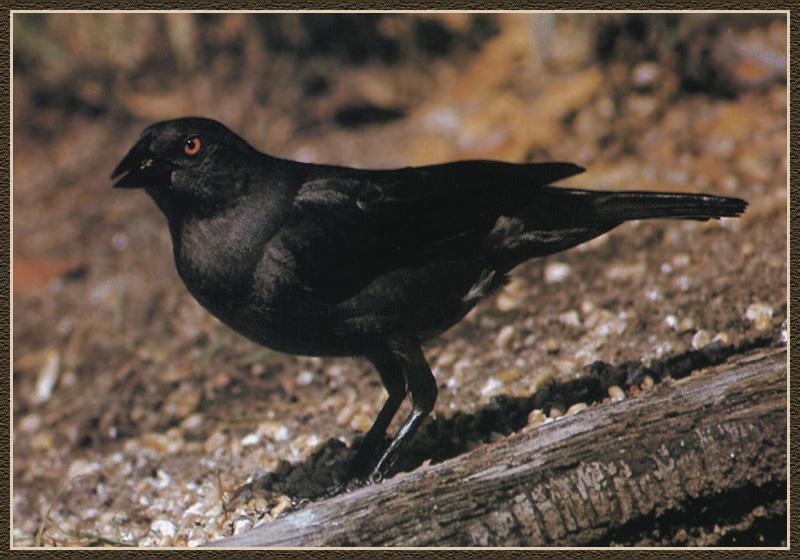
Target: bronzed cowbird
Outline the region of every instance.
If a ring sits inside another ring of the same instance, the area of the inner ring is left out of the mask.
[[[222,322],[261,345],[286,353],[321,356],[362,356],[373,362],[389,396],[360,447],[354,463],[358,477],[382,478],[435,404],[437,385],[421,350],[422,343],[454,325],[482,299],[503,285],[513,268],[526,260],[562,251],[602,234],[628,220],[655,218],[707,219],[741,215],[747,205],[743,200],[702,194],[650,192],[610,192],[552,187],[552,183],[584,171],[572,163],[506,163],[495,161],[463,161],[413,168],[374,170],[301,163],[265,155],[215,120],[191,117],[157,123],[148,127],[111,175],[116,187],[143,187],[166,216],[171,234],[177,271],[193,296]],[[384,451],[385,430],[407,395],[413,410]]]

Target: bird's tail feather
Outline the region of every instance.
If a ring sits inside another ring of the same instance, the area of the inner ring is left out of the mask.
[[[589,195],[594,215],[604,221],[619,222],[630,220],[654,218],[664,218],[704,220],[738,216],[743,213],[748,204],[742,199],[704,194],[664,192],[629,191],[625,192],[607,192],[570,189],[576,195]]]

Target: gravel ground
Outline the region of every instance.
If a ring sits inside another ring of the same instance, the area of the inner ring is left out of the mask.
[[[657,51],[638,58],[639,50],[621,48],[633,40],[612,20],[600,28],[617,41],[602,58],[595,53],[596,22],[564,15],[540,29],[523,17],[497,18],[496,31],[480,43],[429,65],[337,64],[338,80],[322,94],[299,93],[295,107],[267,108],[283,92],[270,90],[263,105],[249,81],[236,82],[217,103],[195,91],[178,110],[220,118],[265,152],[284,157],[365,167],[394,167],[469,158],[573,161],[589,169],[565,184],[589,188],[702,191],[745,198],[751,205],[741,220],[632,222],[578,248],[519,266],[510,285],[425,349],[441,391],[433,415],[399,466],[402,471],[449,458],[517,430],[578,412],[596,400],[633,398],[665,376],[689,373],[674,366],[687,354],[711,356],[758,344],[782,344],[786,338],[787,135],[785,74],[770,75],[774,60],[746,53],[785,53],[785,23],[772,18],[708,37],[711,50],[739,45],[742,59],[717,80],[736,93],[690,87],[691,65],[681,66]],[[330,493],[341,481],[353,444],[369,427],[387,393],[364,360],[294,357],[265,350],[228,330],[193,301],[176,275],[164,219],[144,193],[111,191],[107,175],[144,126],[176,109],[130,94],[127,119],[73,115],[60,117],[58,132],[44,140],[24,118],[36,106],[15,97],[14,213],[13,542],[16,546],[67,545],[193,546],[247,529]],[[339,108],[342,100],[365,100],[384,107],[403,106],[402,116],[380,124],[353,125]],[[594,393],[557,389],[603,370],[598,362],[625,370],[623,380]],[[310,56],[298,69],[298,81],[321,62]],[[531,48],[547,31],[548,49]],[[158,99],[176,100],[181,90],[171,90]],[[22,76],[17,93],[32,86]]]

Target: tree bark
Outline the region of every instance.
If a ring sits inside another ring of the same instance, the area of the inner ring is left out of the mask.
[[[662,382],[653,390],[621,402],[604,402],[574,415],[518,433],[445,462],[316,503],[240,535],[210,544],[220,546],[563,546],[623,544],[658,545],[780,544],[786,536],[787,420],[786,349],[759,350],[677,381]]]

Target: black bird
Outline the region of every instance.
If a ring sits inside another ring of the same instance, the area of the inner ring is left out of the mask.
[[[433,407],[438,389],[421,349],[422,343],[459,322],[479,301],[503,285],[510,270],[526,260],[562,251],[602,234],[628,220],[655,218],[706,219],[740,215],[747,207],[744,200],[701,194],[641,192],[608,192],[552,187],[552,183],[584,171],[572,163],[513,164],[494,161],[464,161],[414,168],[370,170],[293,162],[263,154],[218,122],[203,118],[183,118],[150,125],[111,175],[117,188],[144,188],[167,217],[177,269],[190,292],[209,311],[234,330],[260,344],[286,353],[321,356],[363,356],[374,364],[389,396],[356,454],[356,474],[380,480]],[[386,428],[407,395],[413,409],[386,450],[383,445]]]

